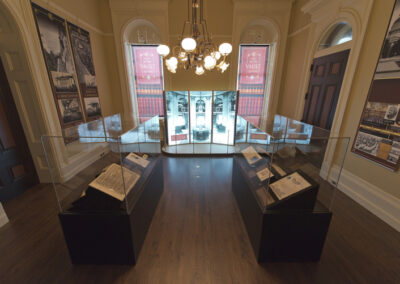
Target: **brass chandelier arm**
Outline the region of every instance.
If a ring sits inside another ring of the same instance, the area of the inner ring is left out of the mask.
[[[193,68],[196,74],[200,75],[204,73],[204,69],[211,70],[216,67],[223,73],[229,65],[226,61],[226,56],[232,51],[232,46],[228,43],[224,43],[219,46],[219,49],[216,48],[209,33],[207,22],[204,18],[203,4],[203,0],[188,0],[188,19],[183,23],[182,33],[178,44],[172,48],[172,53],[170,58],[164,60],[166,67],[170,72],[175,73],[178,66],[182,67],[186,70]],[[157,49],[158,53],[165,58],[169,53],[169,47],[161,44]],[[189,27],[189,31],[188,35],[185,34],[188,25]]]

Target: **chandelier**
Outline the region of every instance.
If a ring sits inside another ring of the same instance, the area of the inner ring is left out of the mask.
[[[205,70],[211,70],[216,67],[222,74],[227,69],[229,65],[226,61],[226,57],[232,52],[232,45],[229,43],[224,43],[220,44],[218,50],[214,45],[208,32],[206,20],[203,17],[203,0],[188,0],[188,12],[187,19],[184,23],[182,33],[179,39],[180,43],[172,48],[172,54],[168,59],[167,57],[170,53],[170,48],[166,45],[161,44],[157,48],[157,52],[163,57],[166,67],[170,72],[175,73],[178,66],[186,70],[193,69],[195,70],[195,74],[200,75],[204,74]]]

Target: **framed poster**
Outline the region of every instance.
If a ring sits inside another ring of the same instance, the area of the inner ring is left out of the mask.
[[[36,20],[36,24],[47,69],[60,122],[62,130],[84,122],[84,118],[82,112],[81,102],[77,86],[75,74],[75,70],[67,34],[66,23],[64,19],[32,3],[33,12]]]
[[[83,98],[86,116],[87,120],[92,120],[101,116],[101,110],[98,96],[98,92],[92,53],[89,32],[69,22],[68,23],[68,29],[75,65],[77,77],[81,94]]]
[[[400,163],[400,97],[399,93],[400,87],[400,0],[396,0],[391,18],[372,82],[360,121],[356,136],[353,143],[352,152],[378,163],[390,169],[395,170],[399,167]]]

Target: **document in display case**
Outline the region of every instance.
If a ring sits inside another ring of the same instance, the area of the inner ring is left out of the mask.
[[[236,143],[232,177],[232,189],[250,240],[258,261],[319,261],[332,216],[330,209],[336,186],[339,182],[341,165],[345,155],[349,141],[348,137],[343,137],[330,138],[330,132],[325,130],[280,116],[275,116],[273,123],[265,128],[271,130],[271,134],[260,129],[248,122],[244,132],[250,129],[259,136],[266,139],[243,139]],[[332,171],[325,171],[326,163],[325,154],[330,144],[335,145],[335,164]],[[242,117],[237,116],[244,126]]]
[[[311,187],[311,184],[305,179],[297,172],[295,172],[275,182],[270,184],[270,187],[279,200],[283,199],[291,195],[300,191]]]
[[[90,132],[85,132],[86,137],[81,136],[65,146],[64,140],[69,137],[57,136],[43,136],[42,141],[46,157],[51,174],[52,180],[60,210],[59,217],[72,263],[77,264],[135,264],[137,260],[158,203],[163,191],[163,165],[160,155],[161,148],[159,136],[154,136],[154,131],[158,132],[158,116],[132,129],[125,127],[133,123],[118,121],[119,132],[108,131],[115,124],[107,124],[110,120],[106,117],[100,124],[105,125],[104,135],[92,137]],[[67,178],[61,179],[57,169],[68,171]],[[125,114],[111,117],[126,117]],[[149,135],[148,131],[152,131],[153,135]],[[101,134],[97,130],[96,135]]]
[[[107,167],[104,172],[99,175],[96,179],[92,181],[89,185],[90,186],[107,194],[121,201],[125,198],[125,194],[128,194],[138,180],[140,175],[126,168],[122,169],[121,166],[115,163],[113,163]],[[125,192],[124,184],[126,187],[127,191]],[[124,175],[122,180],[121,175]]]

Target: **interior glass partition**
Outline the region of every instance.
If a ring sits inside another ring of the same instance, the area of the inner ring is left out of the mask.
[[[184,144],[189,143],[190,136],[189,121],[189,96],[187,91],[165,91],[166,113],[167,124],[166,122],[167,132],[168,144],[173,145]]]
[[[213,101],[213,132],[212,139],[213,143],[233,145],[234,143],[234,132],[236,109],[236,92],[232,91],[215,91]]]
[[[212,91],[190,91],[190,127],[192,131],[191,140],[195,143],[211,143],[211,133],[212,101]]]

